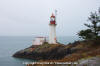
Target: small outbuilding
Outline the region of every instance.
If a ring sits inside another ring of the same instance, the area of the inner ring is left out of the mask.
[[[44,44],[45,41],[46,43],[46,37],[36,37],[35,40],[33,40],[32,44],[35,45],[40,45]]]

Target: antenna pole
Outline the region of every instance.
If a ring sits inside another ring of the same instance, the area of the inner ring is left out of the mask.
[[[55,20],[57,23],[57,10],[55,10]]]

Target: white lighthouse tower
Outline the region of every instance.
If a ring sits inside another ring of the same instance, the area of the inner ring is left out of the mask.
[[[56,35],[56,24],[57,26],[56,21],[56,17],[53,13],[51,17],[50,18],[50,22],[49,24],[50,28],[49,39],[49,44],[57,44]]]

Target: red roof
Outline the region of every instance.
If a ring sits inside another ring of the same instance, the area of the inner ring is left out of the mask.
[[[53,15],[53,12],[51,17],[55,18],[54,14]]]

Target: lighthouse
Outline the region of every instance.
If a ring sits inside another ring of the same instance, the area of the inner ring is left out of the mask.
[[[56,17],[52,12],[51,18],[50,16],[50,21],[49,26],[50,28],[49,32],[50,30],[49,35],[49,44],[57,44],[56,33],[56,24],[57,26],[56,21]]]

